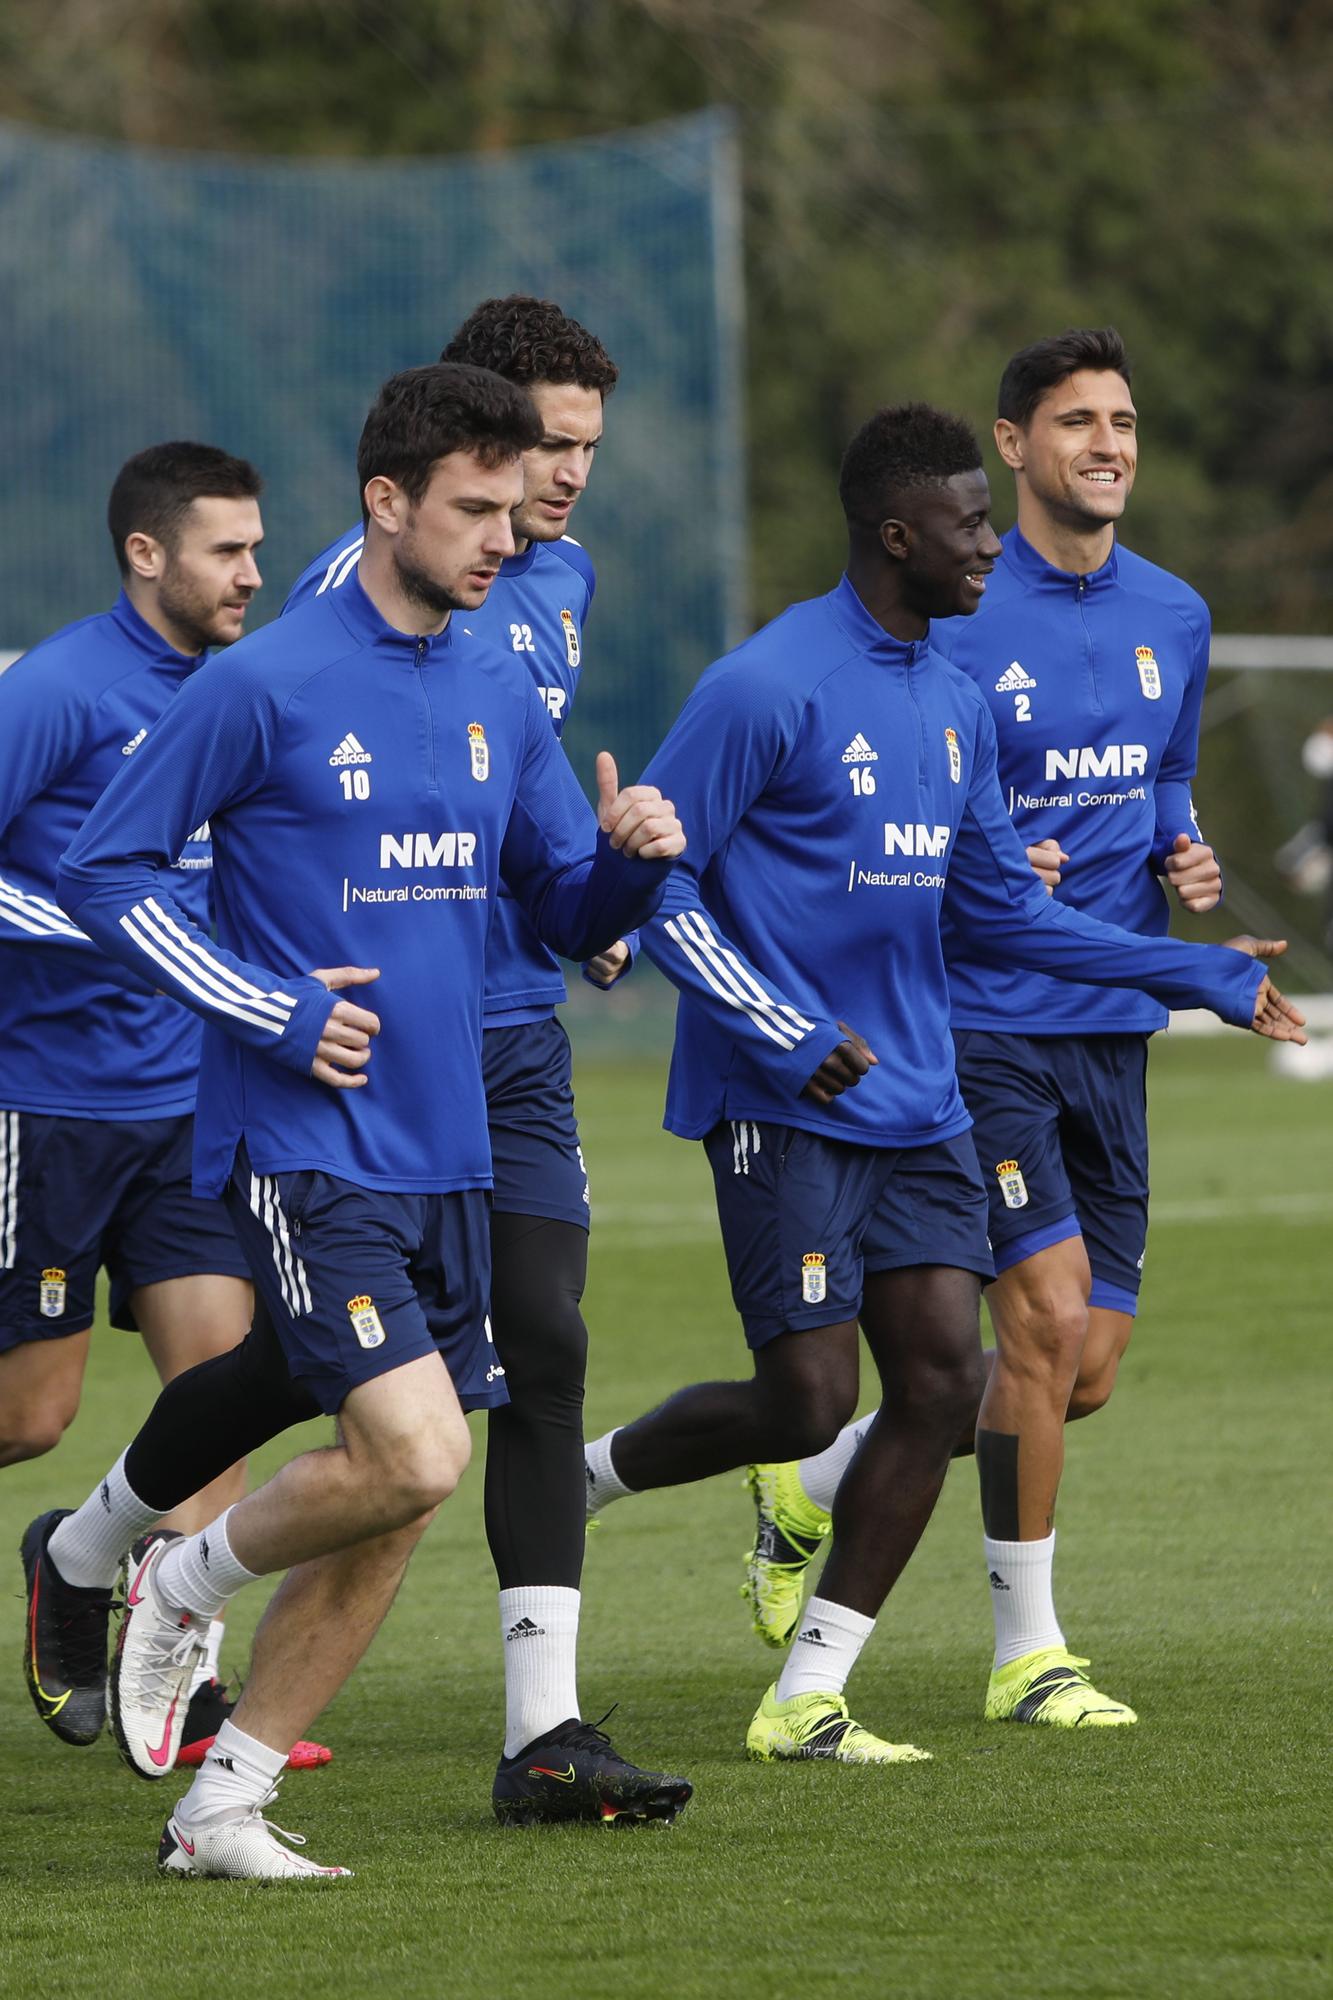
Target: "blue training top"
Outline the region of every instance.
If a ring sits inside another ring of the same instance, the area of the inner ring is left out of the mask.
[[[535,681],[557,738],[561,736],[578,688],[582,659],[582,635],[595,590],[594,566],[580,545],[568,537],[548,543],[531,542],[522,554],[505,559],[481,608],[456,614],[474,634],[522,662]],[[542,942],[522,908],[501,883],[494,909],[487,948],[485,1018],[488,1027],[546,1018],[567,997],[565,979],[557,960]],[[354,574],[364,542],[363,530],[354,530],[337,539],[308,566],[290,591],[284,611],[343,585]]]
[[[1210,619],[1204,600],[1184,582],[1117,545],[1104,566],[1086,577],[1054,569],[1012,528],[977,614],[932,626],[931,642],[977,685],[995,723],[1001,786],[1009,814],[1025,847],[1054,836],[1070,857],[1054,895],[1062,903],[1149,936],[1168,930],[1169,906],[1159,875],[1177,834],[1200,838],[1191,796],[1210,640]],[[1143,991],[1070,984],[1036,971],[987,963],[946,913],[944,931],[954,1026],[1039,1036],[1156,1031],[1166,1024],[1166,1010]]]
[[[491,1175],[481,1064],[483,957],[490,910],[501,873],[547,943],[573,957],[595,954],[655,907],[670,864],[627,859],[610,848],[550,730],[547,710],[526,673],[452,620],[439,636],[418,638],[389,627],[355,579],[244,640],[197,672],[99,802],[64,858],[57,887],[61,903],[110,954],[148,973],[206,1019],[195,1134],[195,1188],[208,1195],[223,1188],[242,1134],[257,1174],[314,1168],[370,1188],[423,1192],[489,1186]],[[379,981],[346,994],[382,1018],[364,1089],[333,1089],[309,1074],[334,999],[310,971],[351,964],[380,967]],[[164,871],[189,828],[208,818],[213,829],[218,940],[215,945],[183,911]]]
[[[59,860],[111,778],[139,756],[145,736],[202,661],[177,652],[142,618],[122,592],[112,610],[71,624],[31,650],[0,677],[0,1104],[8,1109],[115,1122],[179,1115],[193,1110],[200,1046],[200,1025],[175,1002],[155,991],[160,982],[114,964],[54,901]],[[165,862],[172,896],[197,927],[208,925],[211,852],[207,827],[192,819]]]
[[[977,957],[1109,985],[1140,982],[1167,1003],[1210,1006],[1227,1020],[1248,1027],[1265,968],[1228,949],[1137,937],[1052,900],[1031,870],[998,788],[994,723],[977,688],[924,641],[903,645],[880,628],[846,578],[829,595],[796,605],[704,673],[644,777],[672,797],[690,842],[642,943],[680,990],[666,1126],[685,1137],[702,1137],[720,1118],[775,1121],[875,1146],[918,1146],[951,1136],[970,1125],[956,1082],[940,924],[946,915]],[[880,1062],[855,1088],[821,1107],[799,1093],[842,1036],[844,1021],[866,1038]]]

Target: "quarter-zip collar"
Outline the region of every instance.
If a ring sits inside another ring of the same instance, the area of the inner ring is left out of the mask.
[[[844,572],[839,585],[825,597],[835,619],[862,652],[873,655],[877,661],[904,669],[923,663],[929,651],[929,630],[921,640],[910,642],[900,641],[887,632],[871,614]]]
[[[174,647],[151,625],[145,620],[122,589],[109,615],[129,642],[153,664],[170,667],[182,677],[194,671],[207,657],[206,651],[193,656],[184,654]]]
[[[1004,565],[1029,589],[1079,595],[1115,587],[1118,579],[1117,543],[1113,542],[1111,554],[1106,563],[1096,570],[1087,574],[1063,571],[1048,562],[1022,535],[1015,525],[1002,537]]]
[[[419,635],[403,632],[388,623],[368,596],[355,571],[339,589],[331,594],[336,612],[346,627],[359,642],[411,666],[424,666],[447,657],[453,647],[454,621],[461,613],[453,613],[443,631],[433,635]]]

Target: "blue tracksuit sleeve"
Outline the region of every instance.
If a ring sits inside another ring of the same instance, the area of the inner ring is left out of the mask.
[[[1152,861],[1156,872],[1160,873],[1178,835],[1185,832],[1198,841],[1202,839],[1192,798],[1191,783],[1197,768],[1199,729],[1210,651],[1210,618],[1202,600],[1196,600],[1195,617],[1189,621],[1193,647],[1190,676],[1172,734],[1163,754],[1154,786],[1155,828]]]
[[[263,773],[277,719],[272,709],[239,694],[223,662],[199,670],[178,694],[130,763],[112,781],[62,859],[57,882],[57,900],[106,952],[238,1040],[260,1049],[282,1065],[307,1075],[334,1001],[322,983],[305,974],[282,976],[246,962],[214,943],[175,902],[165,886],[166,873],[196,827],[225,812],[226,804],[249,789]]]
[[[1245,955],[1222,947],[1194,945],[1170,938],[1149,939],[1095,919],[1049,897],[1035,876],[1007,813],[998,780],[994,726],[988,712],[979,709],[973,776],[956,837],[944,898],[945,909],[977,958],[1101,986],[1137,986],[1168,1006],[1205,1007],[1235,1026],[1250,1027],[1265,968]]]
[[[545,945],[563,956],[578,960],[590,958],[648,919],[656,909],[673,863],[629,858],[613,848],[598,824],[559,745],[535,685],[528,683],[522,773],[500,853],[500,872],[510,890],[522,905]]]
[[[727,850],[744,816],[784,762],[800,726],[801,710],[776,688],[759,703],[746,699],[746,684],[714,671],[699,683],[643,776],[672,800],[686,832],[688,847],[668,884],[655,920],[642,931],[642,949],[710,1024],[772,1076],[783,1094],[795,1097],[844,1035],[834,1020],[807,1004],[798,1004],[742,952],[727,931]]]

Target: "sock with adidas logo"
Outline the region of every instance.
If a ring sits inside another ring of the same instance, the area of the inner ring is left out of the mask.
[[[792,1643],[775,1691],[779,1701],[814,1692],[841,1694],[860,1653],[874,1628],[875,1620],[843,1606],[813,1595],[807,1602],[798,1632]]]
[[[1053,1606],[1053,1563],[1055,1532],[1036,1541],[1003,1541],[982,1537],[995,1625],[994,1667],[998,1669],[1031,1652],[1064,1645],[1064,1637]]]
[[[286,1765],[288,1749],[277,1750],[246,1734],[229,1719],[224,1721],[190,1788],[176,1808],[172,1817],[188,1826],[197,1826],[237,1809],[248,1810],[263,1803]]]
[[[561,1724],[579,1715],[576,1668],[577,1640],[581,1598],[578,1589],[554,1586],[525,1586],[502,1589],[499,1594],[500,1626],[504,1660],[506,1710],[505,1757],[511,1757]]]
[[[798,1466],[798,1479],[806,1498],[823,1512],[831,1512],[834,1498],[841,1480],[878,1413],[874,1411],[845,1427],[832,1444],[822,1452],[801,1461]]]

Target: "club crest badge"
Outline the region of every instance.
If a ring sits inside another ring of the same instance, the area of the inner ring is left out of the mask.
[[[1142,692],[1146,699],[1156,700],[1161,698],[1162,686],[1160,673],[1153,650],[1150,646],[1142,645],[1135,648],[1135,656]]]
[[[563,608],[559,614],[565,638],[567,661],[571,669],[577,669],[580,664],[581,654],[578,630],[572,612],[569,608]]]
[[[1017,1160],[1009,1159],[999,1162],[995,1169],[1005,1204],[1009,1209],[1021,1209],[1029,1203],[1029,1194]]]
[[[41,1316],[54,1319],[64,1315],[67,1293],[66,1270],[54,1267],[42,1270],[39,1297],[39,1308]]]
[[[483,725],[473,722],[468,725],[471,776],[480,782],[488,779],[490,767],[489,750]]]
[[[804,1303],[815,1305],[823,1303],[827,1293],[826,1260],[823,1253],[806,1253],[802,1259],[802,1295]]]
[[[358,1342],[365,1349],[376,1349],[388,1338],[372,1299],[369,1295],[358,1295],[347,1302],[347,1307]]]
[[[961,780],[961,754],[956,731],[951,727],[945,727],[945,741],[948,753],[950,778],[953,783],[958,784]]]

